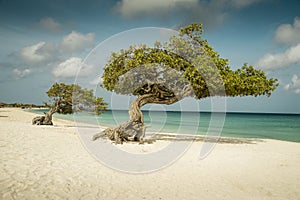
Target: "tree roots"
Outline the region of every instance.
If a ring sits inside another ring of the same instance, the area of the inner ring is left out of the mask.
[[[143,137],[144,139],[146,127],[142,123],[138,123],[133,121],[128,121],[126,122],[125,122],[115,128],[108,128],[101,132],[93,136],[92,140],[96,140],[101,137],[104,136],[108,137],[109,139],[113,141],[117,144],[122,144],[123,142],[130,141],[136,141],[140,143],[142,143],[144,142]]]
[[[32,121],[32,125],[53,125],[52,121],[46,120],[46,117],[44,116],[36,116],[38,117],[34,117]]]

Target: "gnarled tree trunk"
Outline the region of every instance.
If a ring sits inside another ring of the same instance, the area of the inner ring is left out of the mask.
[[[146,129],[144,122],[143,115],[141,111],[141,107],[147,104],[164,104],[169,105],[174,103],[182,99],[187,96],[188,96],[192,93],[191,86],[187,85],[181,88],[175,93],[173,91],[162,85],[154,83],[155,84],[147,84],[141,88],[139,88],[139,94],[138,98],[133,101],[130,106],[129,114],[130,116],[130,120],[121,124],[115,128],[108,128],[102,132],[94,135],[92,139],[93,141],[103,136],[107,136],[110,139],[114,141],[118,144],[129,140],[132,136],[134,141],[139,141],[137,142],[143,143]]]
[[[56,112],[57,112],[59,106],[59,102],[57,102],[55,106],[51,107],[49,111],[48,112],[44,112],[45,115],[43,116],[38,116],[33,118],[32,123],[34,125],[53,125],[52,119],[52,115]]]
[[[175,97],[169,98],[170,99],[163,98],[159,96],[156,94],[146,94],[140,96],[132,102],[131,103],[129,112],[130,120],[121,124],[115,128],[108,128],[104,130],[104,131],[94,135],[92,139],[93,140],[95,140],[103,136],[106,136],[111,140],[115,141],[116,144],[121,144],[125,141],[129,141],[131,136],[132,138],[133,136],[133,140],[143,144],[144,140],[143,140],[145,135],[146,127],[144,124],[144,120],[143,115],[141,111],[141,107],[147,104],[152,104],[150,103],[159,104],[171,104],[176,102],[179,100]]]
[[[104,131],[93,136],[92,140],[95,140],[99,138],[103,135],[107,136],[109,139],[114,141],[118,144],[122,144],[125,141],[129,141],[131,136],[136,141],[143,142],[143,138],[145,134],[145,130],[146,128],[144,125],[143,115],[140,109],[144,104],[142,104],[142,102],[143,96],[140,96],[135,100],[131,103],[130,110],[129,109],[130,120],[125,122],[121,124],[115,128],[108,128],[104,130]]]

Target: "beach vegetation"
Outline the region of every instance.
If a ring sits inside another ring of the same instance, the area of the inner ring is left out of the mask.
[[[44,113],[46,115],[36,117],[32,120],[32,124],[43,125],[53,125],[52,118],[53,113],[65,114],[71,114],[75,112],[85,111],[94,112],[98,115],[106,111],[108,106],[106,102],[100,97],[95,97],[93,90],[89,89],[82,88],[82,87],[76,84],[54,83],[51,88],[46,92],[49,98],[49,102],[44,102],[45,106],[49,108],[49,111]]]
[[[168,42],[162,43],[156,42],[152,48],[144,44],[134,46],[112,53],[110,59],[105,66],[101,86],[110,91],[118,94],[129,95],[133,95],[137,97],[131,104],[129,110],[130,120],[121,124],[115,128],[109,128],[98,134],[94,135],[93,140],[99,138],[101,134],[104,134],[117,143],[121,143],[128,140],[133,137],[137,141],[142,142],[145,134],[145,127],[141,107],[147,104],[164,104],[168,105],[173,104],[187,97],[192,97],[196,99],[202,99],[215,96],[256,96],[263,95],[270,96],[273,91],[278,87],[277,79],[271,78],[267,78],[266,73],[246,63],[240,68],[233,71],[229,65],[229,60],[223,58],[209,45],[208,41],[202,38],[203,29],[201,24],[194,23],[180,29],[178,36],[171,36]]]

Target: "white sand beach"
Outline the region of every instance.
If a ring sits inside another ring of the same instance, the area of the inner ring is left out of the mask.
[[[300,199],[300,143],[287,142],[274,140],[264,140],[251,144],[246,143],[240,144],[218,143],[211,153],[203,160],[199,160],[199,154],[202,142],[194,142],[181,158],[170,166],[151,173],[135,174],[120,172],[103,165],[92,156],[81,143],[76,126],[67,126],[75,123],[54,118],[54,127],[31,125],[31,121],[35,114],[26,112],[20,109],[12,108],[0,108],[0,189],[0,199],[7,200],[14,199],[27,200],[57,199],[88,200],[99,199],[103,200],[118,199],[197,199],[209,200],[222,199],[294,199]],[[166,144],[169,141],[158,141],[152,144],[139,145],[135,144],[126,144],[122,147],[139,151],[149,152]]]

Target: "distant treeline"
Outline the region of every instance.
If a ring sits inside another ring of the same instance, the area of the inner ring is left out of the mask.
[[[0,102],[0,107],[11,107],[26,108],[42,108],[46,106],[43,105],[27,104],[21,103],[11,103],[7,104],[7,103]]]

